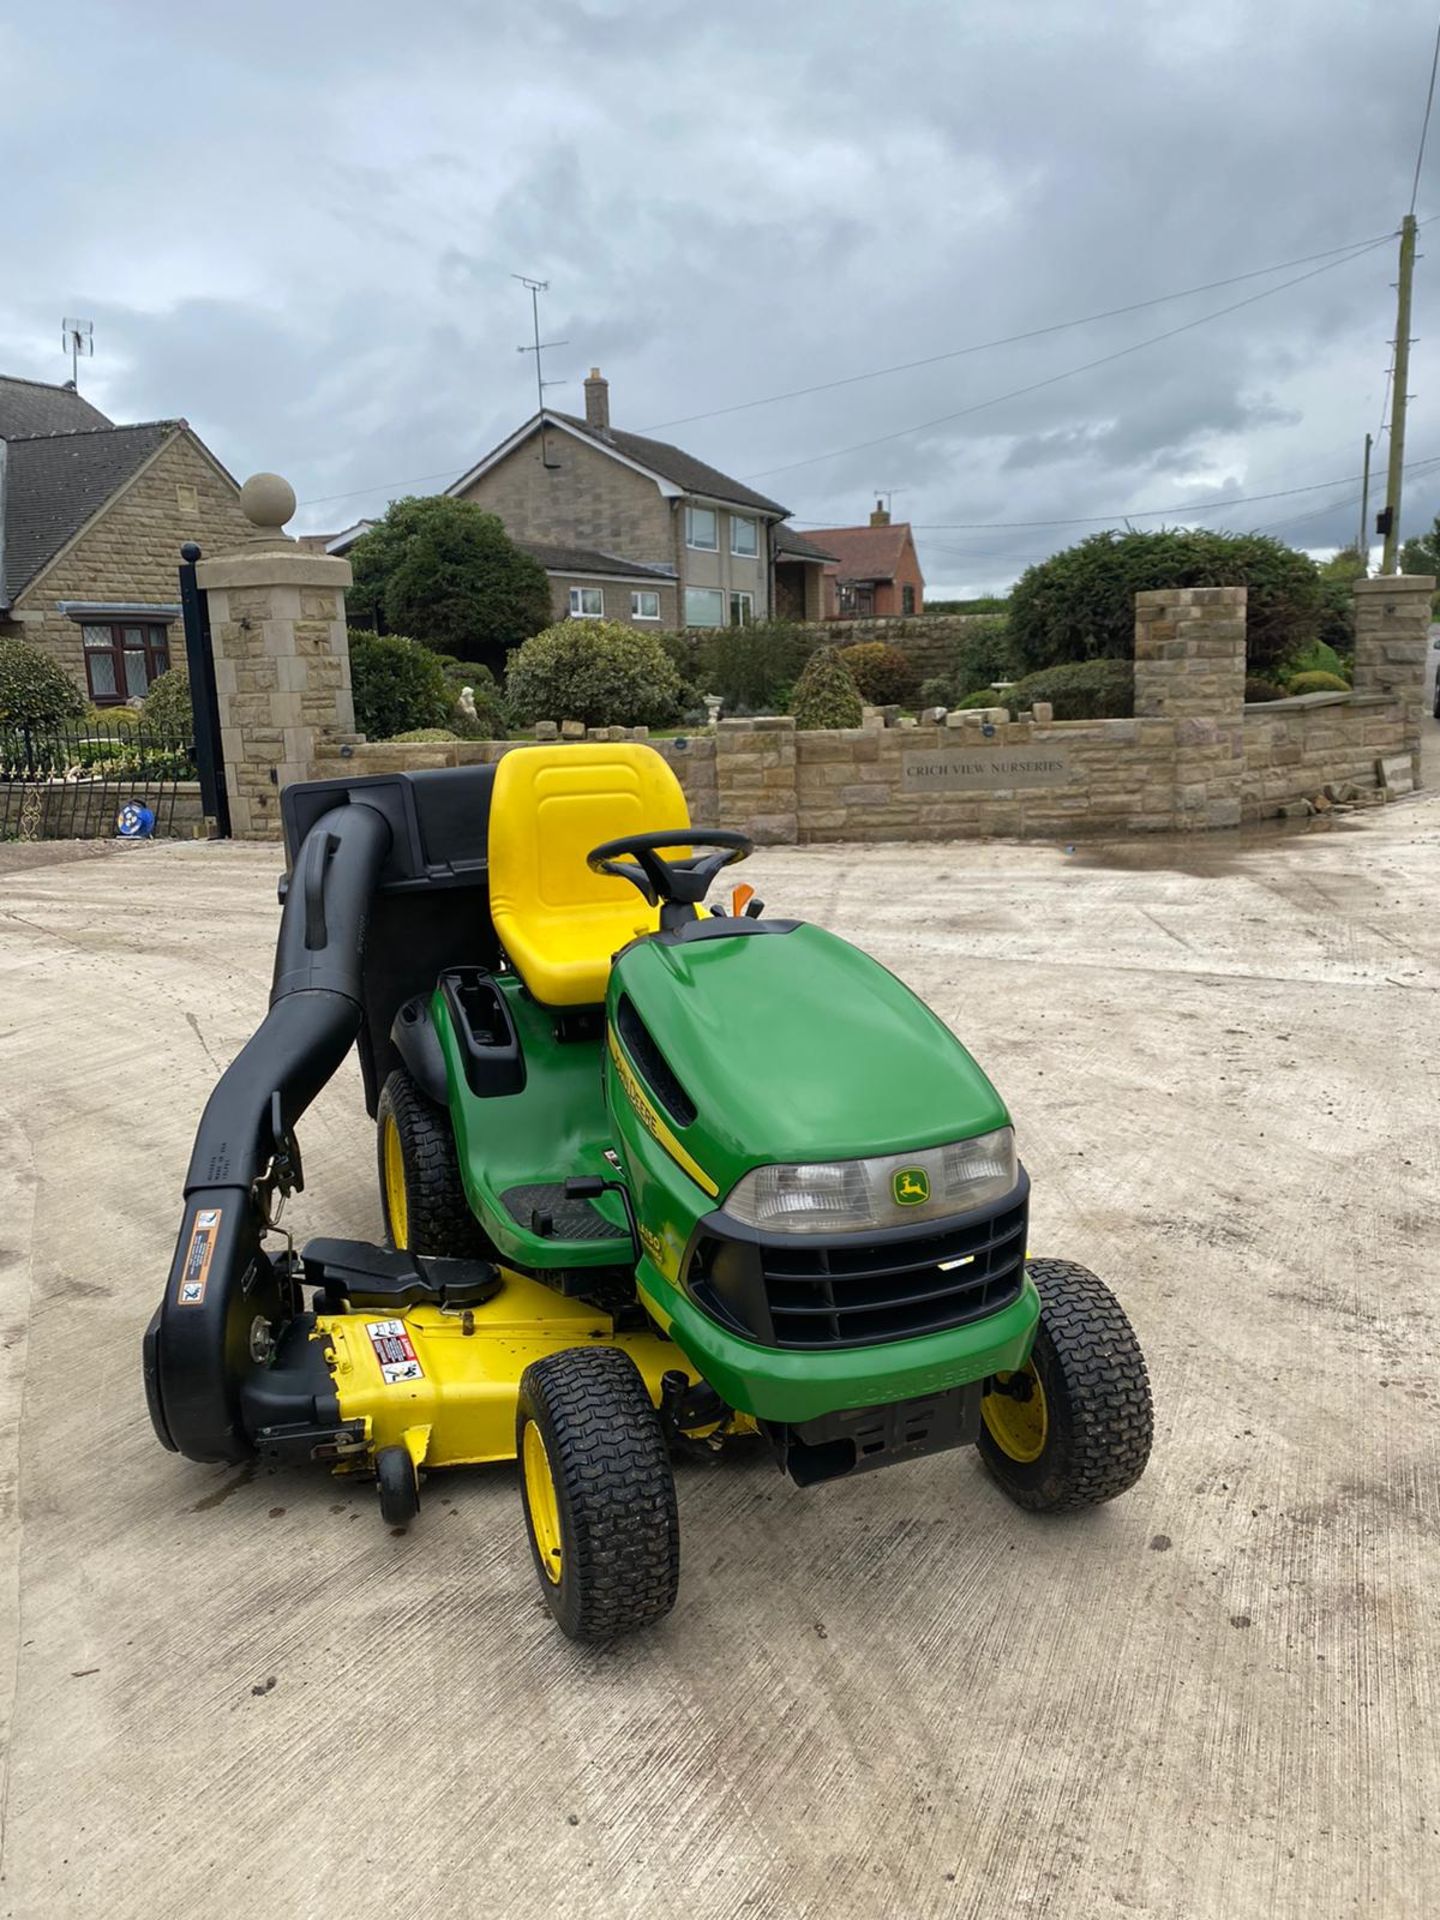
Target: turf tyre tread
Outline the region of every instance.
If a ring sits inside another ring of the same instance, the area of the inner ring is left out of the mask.
[[[387,1240],[394,1241],[385,1195],[384,1122],[388,1113],[395,1117],[405,1169],[409,1251],[426,1255],[476,1259],[493,1259],[495,1250],[470,1208],[464,1192],[449,1115],[428,1098],[404,1069],[398,1067],[385,1079],[376,1116],[377,1165]]]
[[[1014,1461],[1001,1450],[982,1422],[978,1446],[983,1462],[1008,1496],[1025,1510],[1058,1513],[1090,1508],[1115,1498],[1137,1483],[1148,1463],[1153,1437],[1153,1406],[1143,1352],[1123,1308],[1105,1283],[1082,1265],[1064,1260],[1038,1259],[1026,1265],[1040,1296],[1041,1312],[1033,1356],[1046,1392],[1050,1429],[1042,1455],[1029,1465]]]
[[[562,1576],[558,1584],[546,1577],[522,1485],[527,1533],[540,1587],[562,1631],[578,1641],[605,1642],[657,1622],[674,1606],[679,1580],[679,1522],[673,1472],[660,1420],[639,1372],[627,1354],[616,1348],[565,1349],[532,1363],[522,1376],[517,1409],[517,1457],[523,1457],[523,1429],[530,1418],[540,1427],[554,1479],[561,1524]]]

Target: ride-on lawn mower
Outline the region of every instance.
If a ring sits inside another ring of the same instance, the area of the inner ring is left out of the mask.
[[[671,1454],[758,1434],[802,1487],[974,1442],[999,1486],[1023,1507],[1050,1512],[1099,1504],[1134,1484],[1149,1457],[1152,1411],[1144,1359],[1122,1309],[1099,1279],[1071,1262],[1026,1259],[1028,1187],[1002,1100],[944,1023],[884,968],[828,932],[765,912],[742,886],[724,910],[702,906],[720,872],[752,851],[743,834],[691,828],[679,783],[660,754],[638,743],[514,748],[495,766],[304,783],[282,795],[289,868],[269,1015],[212,1093],[198,1130],[173,1268],[144,1342],[147,1400],[160,1441],[200,1462],[317,1460],[376,1480],[383,1519],[402,1528],[419,1512],[422,1478],[443,1467],[516,1459],[540,1589],[567,1635],[601,1640],[659,1619],[676,1599],[680,1547]],[[303,1185],[294,1124],[357,1039],[368,1109],[375,1118],[387,1246],[330,1238],[267,1249],[286,1196]]]

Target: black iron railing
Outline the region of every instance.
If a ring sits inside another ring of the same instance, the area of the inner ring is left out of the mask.
[[[122,719],[117,716],[103,721],[74,720],[58,725],[17,725],[0,718],[0,839],[95,838],[151,834],[166,836],[195,829],[199,822],[194,749],[189,736]]]

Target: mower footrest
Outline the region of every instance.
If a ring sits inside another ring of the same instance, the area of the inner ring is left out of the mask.
[[[479,1305],[494,1296],[501,1285],[499,1271],[489,1262],[417,1255],[404,1251],[392,1251],[366,1242],[317,1237],[302,1249],[305,1283],[320,1289],[325,1301],[321,1311],[340,1312],[347,1306],[399,1309],[421,1305],[459,1307]]]

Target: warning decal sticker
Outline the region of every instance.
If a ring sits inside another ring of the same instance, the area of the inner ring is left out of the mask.
[[[191,1238],[177,1287],[177,1304],[181,1306],[196,1306],[203,1304],[211,1263],[223,1216],[222,1209],[202,1209],[197,1211]]]
[[[382,1377],[386,1385],[422,1379],[423,1371],[403,1320],[391,1319],[366,1323],[366,1331],[374,1349]]]

